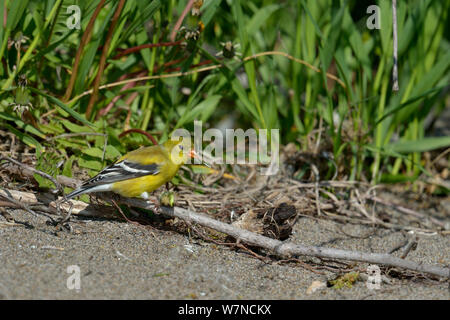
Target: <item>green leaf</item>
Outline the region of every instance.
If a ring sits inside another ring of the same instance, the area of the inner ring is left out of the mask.
[[[423,152],[441,148],[445,148],[450,146],[450,136],[446,136],[444,137],[429,137],[418,140],[412,141],[400,141],[386,146],[386,149],[401,153]]]
[[[390,49],[390,44],[392,40],[392,9],[391,1],[379,0],[378,4],[380,7],[380,28],[379,32],[380,32],[382,48],[385,55],[391,55]]]
[[[69,177],[72,177],[72,171],[73,163],[77,156],[73,155],[64,163],[63,171],[62,169],[62,175]]]
[[[139,5],[140,7],[136,16],[129,24],[124,32],[122,32],[120,39],[117,43],[121,43],[129,40],[130,37],[141,27],[145,24],[145,22],[150,20],[157,9],[158,10],[161,6],[161,0],[154,0],[150,2],[146,1],[139,1]]]
[[[183,126],[184,124],[189,123],[195,120],[200,120],[204,122],[209,118],[216,108],[221,98],[221,95],[214,95],[209,97],[190,110],[186,110],[186,111],[178,122],[176,127],[178,128]]]
[[[102,162],[98,160],[89,159],[89,157],[85,157],[83,156],[78,159],[78,163],[80,167],[89,168],[87,169],[92,169],[98,172],[103,168]]]
[[[61,122],[67,129],[73,133],[79,133],[92,132],[93,130],[91,128],[84,126],[77,125],[70,121],[66,120],[62,120]]]
[[[76,150],[79,150],[85,147],[86,145],[86,143],[80,140],[81,141],[74,141],[72,138],[71,141],[62,139],[58,139],[57,144],[58,142],[58,147],[72,148]]]
[[[259,29],[274,12],[280,8],[280,5],[276,4],[271,4],[273,5],[268,5],[263,7],[255,13],[246,26],[246,30],[247,34],[255,34]]]
[[[39,124],[39,127],[42,132],[49,134],[53,134],[57,135],[61,134],[65,131],[59,123],[55,123],[51,122],[52,123],[44,124]]]
[[[211,174],[217,172],[217,171],[204,165],[191,165],[190,167],[195,174]]]
[[[254,105],[251,102],[248,97],[244,88],[237,77],[232,82],[231,84],[234,92],[235,92],[238,97],[240,101],[245,107],[248,112],[256,119],[259,119],[259,116]]]
[[[320,51],[320,54],[323,66],[323,70],[328,70],[335,52],[338,44],[338,39],[339,39],[342,26],[342,21],[347,4],[347,0],[341,7],[338,11],[333,18],[331,25],[331,29],[329,34]]]
[[[391,174],[382,174],[380,181],[382,183],[397,183],[414,182],[417,178],[417,176],[410,176],[399,174],[395,175]]]
[[[263,128],[266,128],[265,120],[263,116],[260,102],[257,89],[256,83],[256,79],[255,62],[252,60],[244,64],[244,68],[246,72],[251,93],[253,100],[254,106],[252,106],[252,109],[256,109],[254,113],[258,115],[255,118]],[[232,11],[234,19],[237,24],[239,37],[241,45],[242,46],[244,55],[250,52],[250,44],[248,40],[248,36],[247,31],[245,27],[245,19],[243,14],[240,0],[234,0],[232,4]],[[235,84],[235,81],[232,82]]]
[[[205,3],[202,9],[203,13],[202,14],[202,20],[206,28],[207,25],[208,26],[209,23],[213,17],[215,15],[222,0],[210,0]]]
[[[13,30],[15,29],[17,24],[26,11],[28,4],[29,0],[22,0],[18,1],[12,1],[11,6],[8,12],[6,27],[6,29]]]
[[[105,158],[106,157],[108,159],[116,159],[120,157],[121,157],[121,153],[113,146],[111,145],[107,145],[106,150]]]
[[[377,120],[375,124],[374,123],[374,128],[385,119],[391,115],[396,114],[401,110],[407,106],[422,99],[428,95],[435,92],[439,91],[445,88],[445,86],[440,87],[434,88],[414,97],[395,107],[389,108],[381,118]]]
[[[52,182],[49,180],[43,177],[38,174],[34,173],[33,175],[34,179],[38,182],[39,188],[50,188],[54,186]]]
[[[103,155],[103,150],[99,148],[95,147],[92,148],[82,149],[81,152],[90,156],[97,158],[102,159]]]
[[[408,156],[402,154],[391,149],[384,148],[380,148],[374,145],[362,145],[363,149],[365,149],[374,153],[384,154],[384,155],[396,158],[400,158],[404,160],[404,161],[408,161],[411,162],[411,161],[408,157]],[[429,176],[431,176],[430,172],[423,167],[420,163],[414,163],[414,165],[418,167],[423,173]]]

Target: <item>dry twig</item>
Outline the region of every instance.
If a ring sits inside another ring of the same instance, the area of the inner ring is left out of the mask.
[[[5,160],[10,162],[20,167],[37,174],[51,181],[55,186],[58,190],[59,194],[64,194],[64,190],[61,184],[54,178],[50,175],[34,168],[26,165],[20,162],[9,157],[5,156],[6,157],[0,157],[0,161]]]

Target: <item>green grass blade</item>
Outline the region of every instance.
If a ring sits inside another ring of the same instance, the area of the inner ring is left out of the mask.
[[[84,116],[78,113],[69,107],[61,101],[58,99],[45,93],[42,91],[35,88],[29,87],[28,87],[31,91],[42,96],[46,98],[50,101],[54,103],[60,108],[64,111],[66,112],[79,121],[89,126],[94,126],[91,122],[85,119]]]
[[[391,144],[385,146],[386,150],[391,150],[395,152],[401,153],[424,152],[433,150],[441,148],[445,148],[450,147],[450,136],[445,136],[443,137],[428,137],[421,139],[413,141],[401,141]]]

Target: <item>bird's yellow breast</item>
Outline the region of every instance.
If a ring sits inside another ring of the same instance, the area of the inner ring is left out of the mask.
[[[161,186],[165,183],[171,180],[166,178],[160,174],[155,175],[150,175],[118,182],[114,183],[111,190],[125,197],[139,197],[145,192],[151,192],[155,190]]]

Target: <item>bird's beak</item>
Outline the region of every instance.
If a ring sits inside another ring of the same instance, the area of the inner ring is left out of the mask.
[[[205,161],[205,159],[199,156],[199,155],[193,148],[189,153],[189,157],[195,159],[201,160],[202,164],[206,165],[207,167],[211,167],[211,164]]]
[[[189,153],[189,157],[194,159],[195,158],[200,159],[200,158],[197,153],[196,153],[194,149],[192,149]]]

